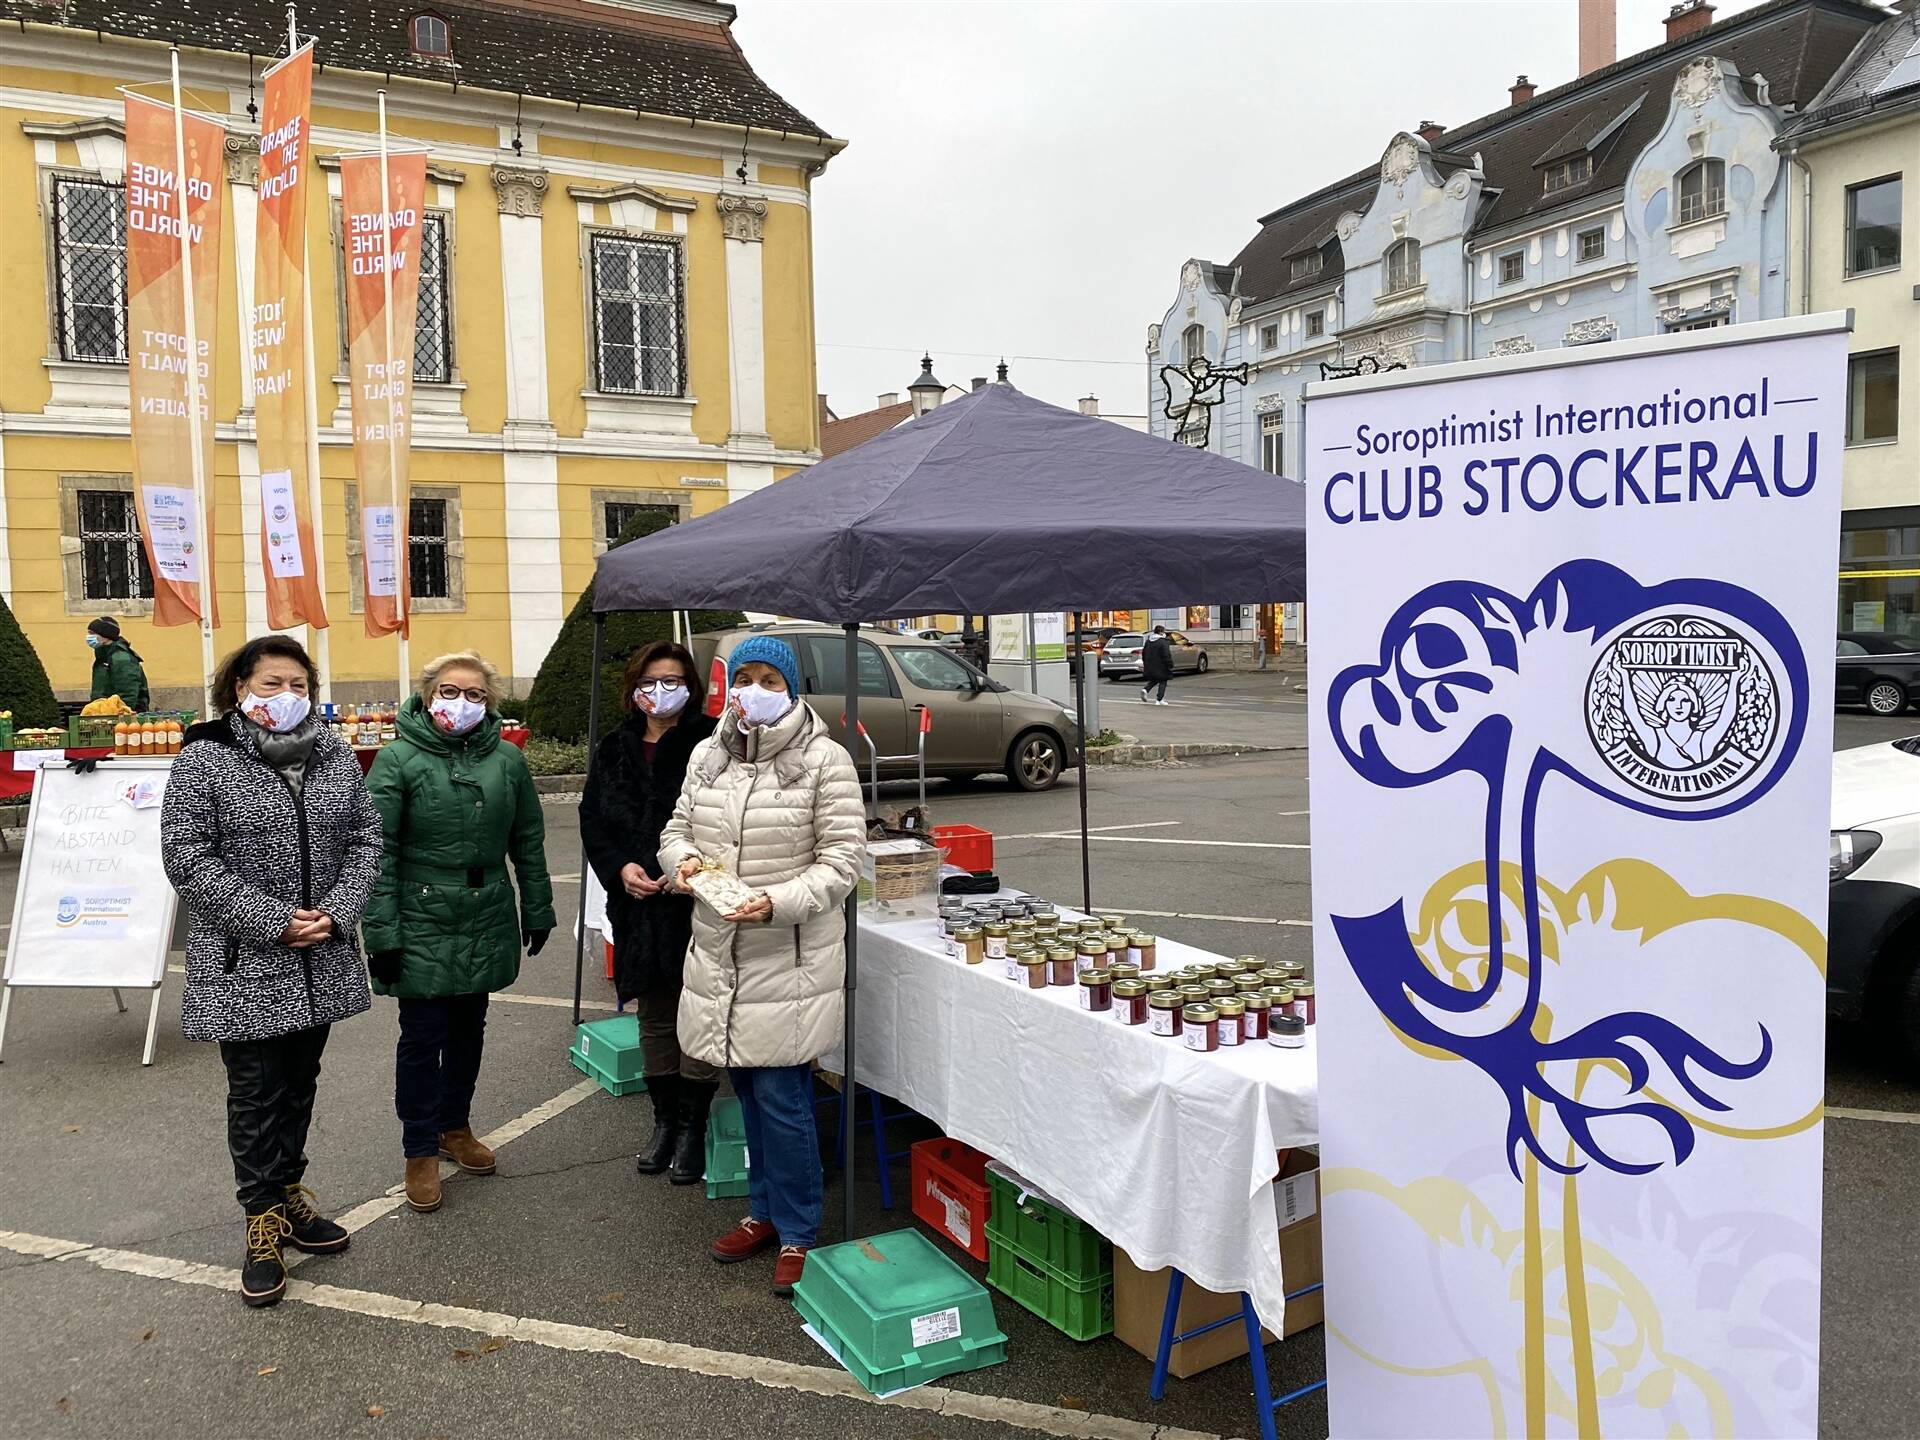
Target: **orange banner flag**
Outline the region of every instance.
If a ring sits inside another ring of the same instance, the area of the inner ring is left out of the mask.
[[[309,139],[313,51],[310,44],[266,72],[261,127],[254,297],[250,320],[253,401],[258,437],[262,559],[269,624],[279,630],[303,623],[327,627],[324,578],[311,510],[306,397],[313,361],[304,312],[307,256],[306,199],[312,172]]]
[[[363,543],[366,635],[408,634],[407,518],[412,384],[426,162],[424,151],[387,156],[387,194],[381,195],[381,156],[343,156],[341,170],[348,322],[351,408]]]
[[[193,483],[195,446],[199,446],[203,478],[212,482],[215,430],[212,411],[224,176],[224,127],[195,114],[180,114],[186,197],[184,225],[178,211],[175,108],[127,93],[125,100],[128,340],[132,450],[143,542],[155,582],[154,624],[165,627],[199,622],[201,573],[213,576],[213,515],[206,516],[207,554],[199,554],[200,517]],[[196,355],[188,355],[186,278],[182,262],[182,231],[191,260]],[[220,624],[215,595],[210,623]]]

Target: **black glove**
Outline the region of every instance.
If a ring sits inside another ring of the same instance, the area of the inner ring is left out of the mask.
[[[396,986],[400,981],[403,969],[404,952],[399,949],[369,953],[368,960],[369,972],[373,979],[386,986]]]
[[[522,936],[526,951],[529,956],[537,956],[543,948],[552,932],[550,927],[525,931]]]
[[[100,757],[80,757],[67,760],[65,769],[81,774],[89,774],[94,773],[100,762]]]

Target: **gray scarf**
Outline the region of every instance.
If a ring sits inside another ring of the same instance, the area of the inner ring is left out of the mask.
[[[318,734],[317,727],[307,722],[288,734],[277,733],[258,724],[242,713],[242,718],[262,759],[278,772],[288,783],[296,795],[300,793]]]

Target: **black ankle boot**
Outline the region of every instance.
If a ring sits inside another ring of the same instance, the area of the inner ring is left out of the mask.
[[[259,1308],[277,1304],[284,1292],[287,1279],[281,1245],[291,1229],[284,1203],[249,1209],[246,1216],[246,1250],[240,1284],[243,1301],[248,1307]]]
[[[679,1102],[680,1080],[677,1074],[646,1077],[646,1085],[653,1109],[653,1130],[636,1158],[636,1168],[639,1173],[649,1175],[662,1173],[669,1169],[679,1131]]]
[[[680,1083],[679,1132],[675,1146],[669,1178],[672,1184],[684,1186],[700,1183],[705,1175],[705,1145],[709,1111],[718,1088],[715,1082],[690,1082],[682,1079]]]

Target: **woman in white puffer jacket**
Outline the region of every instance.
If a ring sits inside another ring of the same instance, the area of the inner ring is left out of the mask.
[[[715,734],[695,748],[676,810],[662,833],[659,867],[681,883],[705,860],[717,861],[754,891],[754,899],[724,918],[703,904],[696,906],[678,1016],[681,1052],[727,1070],[746,1129],[750,1180],[748,1217],[711,1247],[720,1263],[743,1261],[779,1242],[774,1293],[790,1295],[818,1232],[824,1191],[812,1104],[812,1061],[833,1047],[842,1027],[846,945],[843,903],[858,882],[865,843],[865,820],[858,779],[850,757],[800,695],[798,660],[786,643],[764,634],[744,641],[730,655],[728,708]]]

